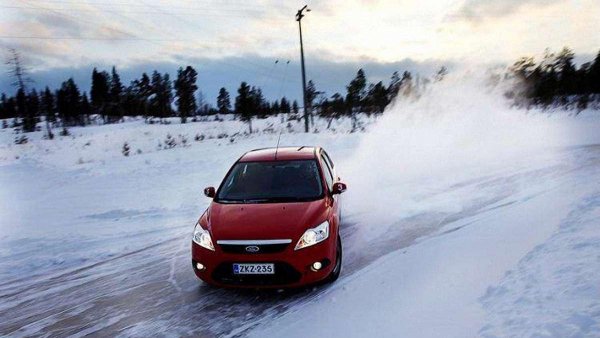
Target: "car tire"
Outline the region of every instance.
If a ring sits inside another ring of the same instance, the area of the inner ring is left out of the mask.
[[[337,280],[341,272],[342,268],[342,244],[341,239],[338,235],[337,241],[336,260],[334,264],[334,268],[329,275],[325,278],[325,283],[331,283]]]

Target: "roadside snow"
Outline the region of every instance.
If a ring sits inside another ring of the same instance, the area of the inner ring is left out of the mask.
[[[597,188],[593,193],[580,200],[580,204],[573,209],[560,225],[560,229],[546,241],[529,252],[515,267],[508,271],[502,280],[490,287],[480,300],[487,311],[487,323],[479,333],[487,337],[528,336],[575,337],[598,336],[600,332],[600,232],[598,228],[600,217],[600,192]],[[600,180],[597,176],[595,184]]]

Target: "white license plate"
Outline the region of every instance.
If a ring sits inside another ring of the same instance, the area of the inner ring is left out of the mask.
[[[275,274],[274,268],[274,264],[270,263],[233,263],[233,273],[236,274]]]

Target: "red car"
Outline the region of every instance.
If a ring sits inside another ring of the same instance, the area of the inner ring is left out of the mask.
[[[346,190],[346,185],[336,176],[334,164],[323,148],[302,146],[259,149],[247,152],[232,166],[218,189],[209,187],[204,190],[205,195],[213,199],[210,205],[198,221],[194,230],[192,244],[192,261],[195,274],[204,281],[212,285],[227,287],[295,287],[320,282],[331,282],[336,280],[340,274],[342,261],[342,245],[339,233],[340,215],[340,194]]]

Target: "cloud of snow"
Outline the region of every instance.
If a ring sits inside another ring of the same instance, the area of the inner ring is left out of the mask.
[[[358,222],[368,224],[365,229],[382,229],[374,234],[383,234],[386,226],[406,217],[423,212],[458,212],[464,209],[465,204],[477,198],[477,191],[461,191],[453,188],[451,193],[444,192],[450,185],[513,169],[535,167],[536,163],[545,163],[563,146],[593,142],[585,137],[593,134],[593,128],[585,122],[585,116],[575,117],[566,113],[549,113],[513,108],[503,94],[508,83],[490,80],[490,74],[477,77],[473,71],[459,74],[453,73],[440,82],[430,83],[419,99],[401,97],[389,107],[380,119],[364,136],[355,154],[341,165],[343,179],[349,184],[349,193],[346,198],[345,213],[361,218]]]

